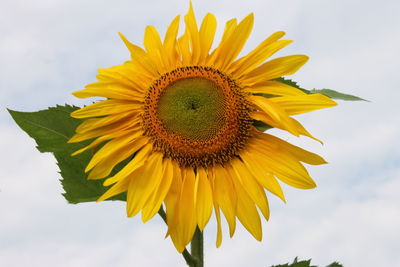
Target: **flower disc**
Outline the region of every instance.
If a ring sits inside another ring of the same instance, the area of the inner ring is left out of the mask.
[[[185,167],[194,167],[201,166],[206,167],[210,165],[221,164],[233,158],[242,147],[249,136],[252,122],[250,115],[251,109],[244,95],[237,84],[225,74],[212,68],[192,66],[193,67],[178,68],[164,75],[153,84],[147,94],[143,120],[145,131],[153,140],[156,149]]]

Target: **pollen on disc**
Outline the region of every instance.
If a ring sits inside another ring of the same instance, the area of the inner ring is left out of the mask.
[[[157,113],[165,128],[171,133],[176,134],[186,139],[198,141],[208,140],[214,137],[224,125],[225,119],[224,111],[226,107],[224,94],[218,86],[213,81],[199,77],[194,78],[186,78],[178,80],[169,85],[164,91],[159,100]]]

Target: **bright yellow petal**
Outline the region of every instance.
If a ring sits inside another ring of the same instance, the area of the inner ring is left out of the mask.
[[[256,143],[252,144],[249,142],[247,150],[241,153],[245,155],[250,156],[252,161],[258,162],[258,165],[264,166],[272,171],[275,176],[285,183],[297,188],[304,189],[308,189],[316,187],[315,183],[309,175],[307,171],[301,163],[297,160],[288,152],[284,151],[280,151],[272,147],[260,146]]]
[[[292,40],[281,40],[268,45],[262,44],[246,56],[240,59],[233,63],[230,69],[234,76],[239,78],[245,75],[253,70],[271,56],[281,49],[292,43]]]
[[[127,113],[116,113],[118,114],[114,114],[104,117],[98,118],[88,119],[84,121],[76,128],[76,132],[81,134],[90,131],[106,126],[117,123],[122,124],[126,120],[133,119],[131,114]]]
[[[164,171],[162,175],[162,180],[157,189],[153,192],[152,196],[149,200],[145,207],[143,209],[142,214],[142,218],[143,222],[145,222],[151,219],[159,210],[170,188],[172,180],[173,180],[173,167],[169,158],[165,158],[163,163],[165,166]]]
[[[183,180],[181,193],[179,201],[178,222],[178,229],[181,233],[182,241],[181,245],[184,247],[190,242],[196,229],[197,222],[196,218],[195,205],[195,201],[194,197],[195,193],[195,176],[193,168],[187,168],[182,170],[185,173],[184,180]]]
[[[258,141],[263,144],[270,146],[270,147],[278,145],[278,149],[283,150],[285,150],[291,153],[294,157],[300,161],[313,165],[317,165],[326,164],[327,162],[320,156],[314,153],[305,150],[301,148],[291,144],[275,136],[264,133],[260,133],[258,134],[257,135],[257,141]]]
[[[199,61],[200,64],[204,64],[213,43],[217,25],[217,23],[216,19],[214,15],[210,13],[208,13],[204,18],[201,25],[199,32],[200,40],[201,52],[200,56]]]
[[[140,67],[136,63],[135,65],[131,60],[130,63],[127,62],[122,65],[120,65],[105,69],[98,69],[99,74],[95,77],[102,82],[115,83],[125,86],[136,93],[144,93],[147,88],[149,83],[152,81],[152,77],[149,77],[147,73],[141,71]]]
[[[254,15],[251,13],[241,21],[226,41],[220,45],[220,50],[217,58],[215,62],[216,67],[222,70],[228,69],[229,66],[235,59],[239,54],[247,40],[252,30],[254,21]]]
[[[139,123],[139,119],[138,118],[134,118],[134,119],[123,122],[116,122],[112,124],[106,125],[102,127],[98,127],[91,130],[86,131],[82,133],[76,133],[72,138],[68,140],[68,143],[80,142],[86,140],[94,138],[100,136],[104,136],[117,134],[113,136],[115,137],[120,133],[130,131],[135,131],[139,128],[137,124]]]
[[[322,94],[308,94],[310,95],[296,96],[292,96],[278,97],[270,98],[272,102],[273,102],[281,106],[289,115],[293,115],[300,114],[320,109],[335,106],[338,104],[330,98]]]
[[[164,46],[167,56],[169,60],[169,64],[170,68],[171,68],[177,65],[178,56],[177,53],[176,48],[177,36],[179,28],[179,26],[180,16],[176,16],[174,20],[171,23],[165,35],[164,42]]]
[[[249,100],[262,111],[269,115],[276,124],[281,125],[288,131],[294,135],[299,137],[299,134],[295,126],[292,121],[288,115],[281,107],[270,100],[270,98],[266,98],[262,96],[248,96]]]
[[[209,221],[212,211],[213,204],[212,195],[212,191],[206,171],[202,168],[198,168],[196,178],[196,203],[197,223],[201,232]]]
[[[222,234],[221,219],[220,210],[218,205],[214,204],[215,216],[216,216],[217,224],[217,234],[216,243],[216,247],[219,248],[222,242]]]
[[[92,169],[89,174],[88,179],[100,179],[105,177],[109,175],[114,167],[119,163],[124,160],[131,156],[144,145],[148,142],[147,138],[140,136],[135,140],[127,144],[119,149],[114,151],[113,153],[108,156],[104,156]]]
[[[148,143],[148,144],[144,145],[141,149],[130,162],[121,169],[118,173],[104,181],[103,185],[108,186],[121,180],[128,176],[143,165],[152,149],[152,145]]]
[[[179,239],[177,229],[177,205],[181,190],[183,177],[179,165],[175,161],[171,161],[170,164],[172,168],[173,174],[173,178],[168,192],[166,196],[164,201],[166,208],[166,215],[167,219],[168,231],[167,236],[170,235],[172,240],[175,244]]]
[[[119,151],[123,148],[127,147],[129,143],[138,138],[142,133],[141,131],[138,131],[132,134],[130,133],[124,136],[118,137],[120,138],[115,138],[107,143],[97,151],[96,152],[92,157],[87,166],[85,170],[86,173],[90,170],[101,161],[106,159],[116,152],[119,153]],[[143,140],[143,144],[148,140]]]
[[[129,88],[125,85],[118,84],[113,82],[98,82],[87,85],[84,89],[77,91],[73,92],[74,96],[79,98],[98,97],[103,97],[115,99],[128,100],[133,100],[143,102],[144,98],[144,94],[137,91],[132,88]]]
[[[162,153],[156,152],[152,152],[147,161],[142,167],[133,172],[130,176],[132,176],[129,186],[127,197],[127,211],[128,217],[135,216],[143,207],[153,192],[159,185],[162,179],[162,175],[164,167],[164,164],[162,164]]]
[[[206,65],[209,66],[217,66],[218,62],[216,62],[220,53],[221,50],[225,43],[230,37],[236,28],[237,26],[237,21],[236,19],[232,19],[228,21],[227,20],[225,27],[224,32],[219,45],[211,54],[207,59],[206,61]]]
[[[185,19],[186,28],[189,38],[191,50],[192,53],[191,64],[196,65],[198,64],[200,56],[201,49],[200,48],[200,38],[196,20],[192,5],[192,2],[190,2],[189,12],[185,15],[184,21]]]
[[[260,209],[264,217],[268,220],[270,215],[269,207],[267,198],[263,189],[250,172],[248,172],[245,174],[240,171],[237,171],[236,165],[240,165],[244,164],[238,159],[234,158],[227,167],[232,177],[239,180],[235,182],[235,187],[237,191],[239,184],[247,193],[247,194],[252,200]],[[240,197],[238,195],[238,200]],[[242,169],[239,167],[241,171]]]
[[[274,95],[285,96],[300,96],[305,95],[307,94],[297,88],[290,86],[280,82],[274,81],[265,81],[267,82],[259,83],[256,85],[246,88],[244,90],[253,94],[259,93],[264,94]]]
[[[232,181],[230,176],[222,166],[217,165],[212,167],[215,175],[214,186],[213,190],[216,201],[224,214],[229,226],[230,232],[230,236],[232,237],[235,231],[236,225],[236,219],[237,195]]]
[[[168,71],[168,61],[166,57],[166,53],[162,44],[159,33],[157,31],[153,26],[147,26],[145,32],[144,41],[144,45],[147,51],[155,66],[158,73],[164,73]]]
[[[131,179],[127,178],[120,181],[114,185],[109,189],[97,200],[95,201],[98,202],[103,201],[114,196],[124,192],[127,191],[129,186],[130,180]]]
[[[190,65],[191,63],[192,56],[191,56],[189,44],[189,34],[187,30],[186,30],[184,34],[179,38],[178,39],[177,44],[177,48],[180,59],[183,65]]]
[[[242,177],[241,179],[232,173],[232,180],[234,184],[238,196],[237,201],[237,216],[240,221],[245,228],[254,236],[256,240],[261,241],[262,239],[262,230],[260,217],[254,202],[248,193],[243,189],[245,188],[241,182],[248,177]]]
[[[176,41],[179,28],[179,23],[180,17],[178,14],[171,23],[165,35],[164,41],[164,45],[166,49],[173,49]]]
[[[254,84],[277,78],[279,77],[293,74],[308,61],[308,57],[304,55],[294,55],[290,56],[287,56],[274,59],[263,64],[252,71],[243,77],[241,81],[244,86],[248,86]]]
[[[71,113],[71,117],[80,119],[81,118],[96,117],[125,112],[130,111],[137,111],[142,107],[138,102],[125,100],[111,100],[106,100],[100,101],[82,108]]]
[[[128,41],[122,33],[118,33],[123,41],[129,50],[131,54],[131,57],[133,61],[139,63],[143,70],[149,75],[153,77],[157,77],[157,72],[155,68],[154,64],[149,58],[147,54],[143,49],[138,46],[135,45]]]
[[[279,183],[276,179],[272,174],[270,170],[264,166],[261,167],[257,162],[252,160],[251,154],[245,154],[247,153],[239,155],[243,159],[243,163],[237,162],[233,165],[235,170],[239,176],[244,177],[251,175],[256,179],[258,183],[270,192],[278,197],[283,201],[286,202],[283,191]]]
[[[263,112],[253,112],[252,114],[251,112],[251,117],[255,120],[261,121],[262,122],[272,127],[288,131],[290,132],[290,129],[283,124],[278,121],[273,120],[269,115]],[[322,141],[316,138],[312,135],[296,120],[290,117],[289,118],[290,122],[291,120],[291,125],[296,129],[295,134],[296,137],[298,132],[299,135],[307,136],[321,143],[322,145]]]
[[[264,50],[272,44],[281,38],[285,35],[285,32],[281,31],[279,31],[274,33],[270,36],[264,40],[264,41],[248,54],[245,56],[239,59],[233,63],[232,64],[230,68],[230,72],[235,72],[239,77],[241,72],[240,70],[246,70],[245,65],[249,66],[248,63],[252,64],[253,61],[254,63],[257,57],[258,59],[260,55],[262,55]],[[257,65],[261,64],[266,58],[259,63],[255,65]],[[250,71],[252,70],[251,68]]]

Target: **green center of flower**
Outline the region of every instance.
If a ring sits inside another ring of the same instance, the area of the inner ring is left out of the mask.
[[[158,108],[157,112],[160,119],[163,123],[166,130],[187,139],[200,141],[212,138],[224,124],[224,118],[225,102],[224,95],[220,88],[213,81],[199,77],[193,78],[186,78],[175,81],[168,86],[160,97],[158,104]]]

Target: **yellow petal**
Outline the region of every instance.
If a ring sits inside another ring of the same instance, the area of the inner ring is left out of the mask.
[[[305,150],[301,148],[291,144],[275,136],[263,133],[259,133],[261,134],[257,134],[257,138],[261,138],[260,139],[256,139],[261,143],[269,146],[278,145],[280,150],[285,150],[290,152],[297,160],[310,164],[314,165],[318,165],[327,163],[323,158],[316,154]]]
[[[157,152],[153,152],[149,157],[146,163],[140,168],[133,172],[130,176],[132,176],[129,186],[127,197],[127,211],[128,217],[135,216],[143,207],[148,199],[161,182],[164,164],[162,164],[162,153]]]
[[[209,220],[212,212],[213,203],[212,196],[212,192],[210,184],[207,175],[206,171],[202,168],[198,168],[196,178],[196,205],[197,221],[200,231],[202,231]]]
[[[139,121],[138,117],[134,119],[125,121],[126,122],[116,122],[112,124],[106,125],[102,127],[94,128],[93,130],[89,130],[82,133],[76,133],[72,138],[68,140],[68,143],[80,142],[86,140],[101,136],[113,135],[112,134],[116,133],[117,136],[120,133],[130,131],[136,131],[138,128],[137,124]]]
[[[126,86],[128,89],[136,91],[133,93],[144,93],[148,86],[147,86],[152,79],[148,77],[146,72],[141,72],[139,67],[131,61],[130,64],[125,63],[121,65],[116,66],[104,69],[98,69],[99,74],[95,76],[98,80],[102,82],[115,83]]]
[[[217,222],[217,234],[216,243],[216,247],[219,248],[222,242],[222,232],[221,221],[220,210],[218,205],[214,204],[214,208]]]
[[[96,152],[92,157],[87,166],[85,170],[86,173],[90,170],[97,164],[102,160],[106,159],[111,155],[125,147],[134,140],[142,134],[141,130],[137,132],[116,138],[112,140],[107,143]],[[143,145],[147,140],[143,141]]]
[[[279,183],[272,174],[270,170],[264,166],[260,166],[257,162],[253,160],[251,154],[242,153],[240,156],[244,163],[237,162],[234,166],[235,171],[237,171],[238,175],[245,177],[250,174],[256,179],[258,183],[270,192],[278,197],[283,201],[286,202],[282,189]]]
[[[166,208],[166,215],[167,219],[168,231],[167,236],[170,235],[173,241],[179,240],[177,229],[177,217],[176,215],[178,199],[179,199],[182,185],[182,174],[179,166],[175,161],[171,161],[170,164],[172,166],[173,174],[173,178],[171,182],[171,185],[167,194],[164,201]]]
[[[143,209],[142,214],[142,218],[143,222],[145,222],[151,219],[159,210],[161,206],[161,204],[164,200],[170,188],[172,180],[173,180],[173,168],[169,158],[166,158],[163,163],[165,166],[164,171],[162,175],[162,180],[158,187],[153,193],[151,198]]]
[[[137,91],[132,88],[127,87],[126,85],[122,85],[114,82],[96,82],[86,86],[85,89],[73,92],[73,95],[79,98],[98,97],[103,97],[115,99],[128,100],[135,100],[141,102],[144,100],[144,94]]]
[[[189,45],[189,34],[187,30],[186,30],[184,34],[179,38],[178,37],[177,47],[178,53],[180,57],[180,59],[183,65],[190,65],[191,63],[191,55]]]
[[[103,201],[114,196],[124,192],[127,191],[129,186],[130,180],[131,179],[127,178],[120,181],[114,185],[109,189],[97,200],[95,201],[98,202]]]
[[[166,54],[160,38],[159,34],[156,29],[152,26],[147,26],[145,32],[144,41],[144,45],[147,51],[155,66],[158,73],[164,73],[168,71],[168,63],[166,58]]]
[[[178,62],[178,57],[176,49],[177,36],[179,28],[179,26],[180,16],[177,16],[171,23],[166,33],[164,40],[164,46],[169,65],[169,69],[177,66]]]
[[[285,183],[297,188],[303,189],[307,189],[314,188],[316,185],[309,175],[307,171],[302,164],[298,161],[288,152],[272,148],[274,147],[259,146],[259,144],[251,144],[249,143],[247,152],[246,150],[241,154],[251,153],[251,158],[261,166],[264,166],[271,170],[275,176]]]
[[[137,55],[142,56],[146,55],[146,53],[143,49],[138,46],[135,45],[128,41],[126,37],[120,32],[118,33],[121,38],[127,47],[128,49],[131,53],[132,59],[135,59],[136,54]]]
[[[305,95],[307,94],[297,88],[290,86],[280,82],[274,81],[267,81],[265,82],[256,84],[256,85],[246,88],[245,87],[245,91],[255,94],[258,93],[274,95],[285,96],[300,96]]]
[[[201,49],[200,48],[200,38],[196,20],[195,17],[192,5],[192,3],[190,0],[190,5],[188,13],[185,16],[186,31],[188,32],[188,33],[192,55],[192,57],[191,64],[196,65],[198,64],[200,56]]]
[[[261,96],[248,96],[249,100],[256,106],[264,112],[268,114],[276,124],[281,125],[288,131],[294,135],[299,137],[299,134],[295,126],[292,121],[288,115],[281,107],[270,100],[270,98],[266,98]]]
[[[214,186],[213,190],[216,201],[224,214],[229,226],[230,232],[230,236],[232,237],[235,231],[236,226],[236,222],[235,215],[236,217],[237,197],[236,192],[230,176],[222,166],[217,165],[212,167],[215,175],[214,182]]]
[[[195,193],[194,189],[195,187],[195,176],[193,168],[187,168],[183,170],[185,174],[183,182],[181,193],[179,201],[178,222],[179,226],[178,231],[181,231],[182,243],[183,247],[187,245],[192,239],[194,233],[196,229],[197,222],[196,218],[195,205],[195,201],[194,197]]]
[[[293,56],[280,57],[267,62],[258,67],[243,77],[242,84],[247,86],[261,82],[262,82],[283,76],[293,74],[302,66],[308,61],[308,57],[304,55],[291,55]]]
[[[254,21],[254,15],[251,13],[240,22],[231,35],[221,46],[220,51],[218,57],[216,61],[216,66],[223,70],[227,69],[232,62],[238,55],[242,49],[248,38],[252,30]]]
[[[324,95],[320,94],[308,94],[310,95],[297,96],[293,96],[277,97],[271,98],[271,101],[281,106],[287,113],[291,115],[300,114],[320,109],[335,106],[338,104],[330,98]]]
[[[131,129],[125,131],[124,130],[116,132],[113,132],[109,134],[103,135],[95,139],[93,142],[86,146],[78,150],[71,154],[71,156],[74,156],[79,154],[87,150],[91,149],[95,150],[95,148],[106,141],[110,140],[111,139],[120,137],[129,132],[131,132]],[[133,128],[133,132],[137,130]],[[68,141],[69,143],[71,142],[69,141]]]
[[[262,122],[272,127],[288,131],[290,130],[283,124],[279,122],[274,120],[267,114],[263,112],[253,112],[252,114],[251,112],[251,117],[255,120],[257,120]],[[296,120],[292,118],[289,118],[291,122],[291,126],[292,124],[296,129],[295,133],[297,133],[301,135],[307,136],[321,143],[322,145],[322,141],[316,138],[312,135]]]
[[[280,40],[282,41],[277,41],[271,44],[265,44],[263,43],[254,50],[244,57],[240,59],[233,63],[230,69],[235,77],[241,77],[245,75],[253,70],[271,56],[281,49],[292,43],[292,40]]]
[[[88,179],[100,179],[105,177],[109,175],[114,167],[119,163],[124,160],[131,156],[145,144],[148,142],[148,139],[141,136],[135,140],[127,144],[119,149],[114,151],[113,153],[108,156],[103,157],[93,168],[90,172]]]
[[[200,40],[201,52],[199,60],[199,63],[202,64],[204,63],[207,57],[213,43],[217,25],[217,23],[216,19],[214,15],[210,13],[208,13],[204,18],[201,25],[199,32]]]
[[[147,54],[143,49],[138,46],[135,45],[128,41],[122,33],[118,33],[123,41],[129,50],[131,54],[131,57],[133,61],[139,63],[143,70],[149,75],[153,77],[157,77],[157,72],[155,68],[154,64],[149,58]]]
[[[227,20],[225,27],[224,32],[219,45],[211,54],[207,59],[206,61],[206,65],[211,66],[217,66],[218,62],[216,62],[219,57],[219,53],[220,53],[222,48],[234,31],[236,29],[237,25],[237,21],[236,19],[232,19],[228,21]]]
[[[262,234],[261,221],[258,212],[253,200],[248,193],[243,189],[247,188],[240,182],[246,179],[248,177],[242,177],[241,179],[232,173],[232,180],[234,184],[238,196],[237,205],[237,214],[238,218],[244,227],[260,242],[262,238]]]
[[[164,42],[164,46],[167,50],[171,50],[174,48],[176,41],[179,28],[179,23],[180,17],[178,14],[171,23],[165,35]]]
[[[137,111],[142,107],[138,102],[125,100],[104,100],[87,106],[73,112],[70,114],[74,118],[80,118],[97,117],[107,115],[120,113],[130,111]]]
[[[104,186],[108,186],[121,180],[128,176],[133,172],[142,166],[147,158],[149,153],[151,152],[152,146],[152,145],[148,143],[141,148],[141,149],[130,162],[121,169],[118,173],[111,177],[105,180],[103,184]]]
[[[309,137],[321,143],[322,145],[323,143],[323,142],[312,135],[305,129],[301,123],[296,120],[292,118],[291,119],[292,121],[300,135],[308,136]]]
[[[231,173],[232,179],[237,179],[235,187],[237,191],[239,184],[247,193],[247,194],[252,200],[260,209],[264,217],[268,220],[270,215],[269,207],[267,198],[263,189],[259,184],[254,178],[252,174],[248,170],[247,174],[242,173],[241,171],[237,171],[236,168],[237,165],[241,165],[243,164],[239,159],[235,158],[230,163],[227,167],[229,172]],[[238,200],[240,197],[238,195]]]
[[[98,118],[88,119],[84,121],[77,127],[75,131],[78,133],[85,133],[89,131],[113,124],[118,122],[118,123],[122,124],[125,120],[130,119],[134,119],[131,114],[127,113],[116,113],[118,114],[114,114],[104,117]]]
[[[270,36],[264,40],[264,41],[248,54],[245,56],[239,59],[233,63],[232,64],[230,68],[230,71],[235,72],[239,75],[239,69],[241,69],[245,70],[244,66],[248,64],[249,63],[254,62],[253,58],[257,58],[256,56],[263,53],[261,53],[264,49],[272,44],[281,38],[285,35],[285,32],[281,31],[279,31],[274,33]],[[261,62],[256,65],[263,63],[262,62],[262,60]]]

